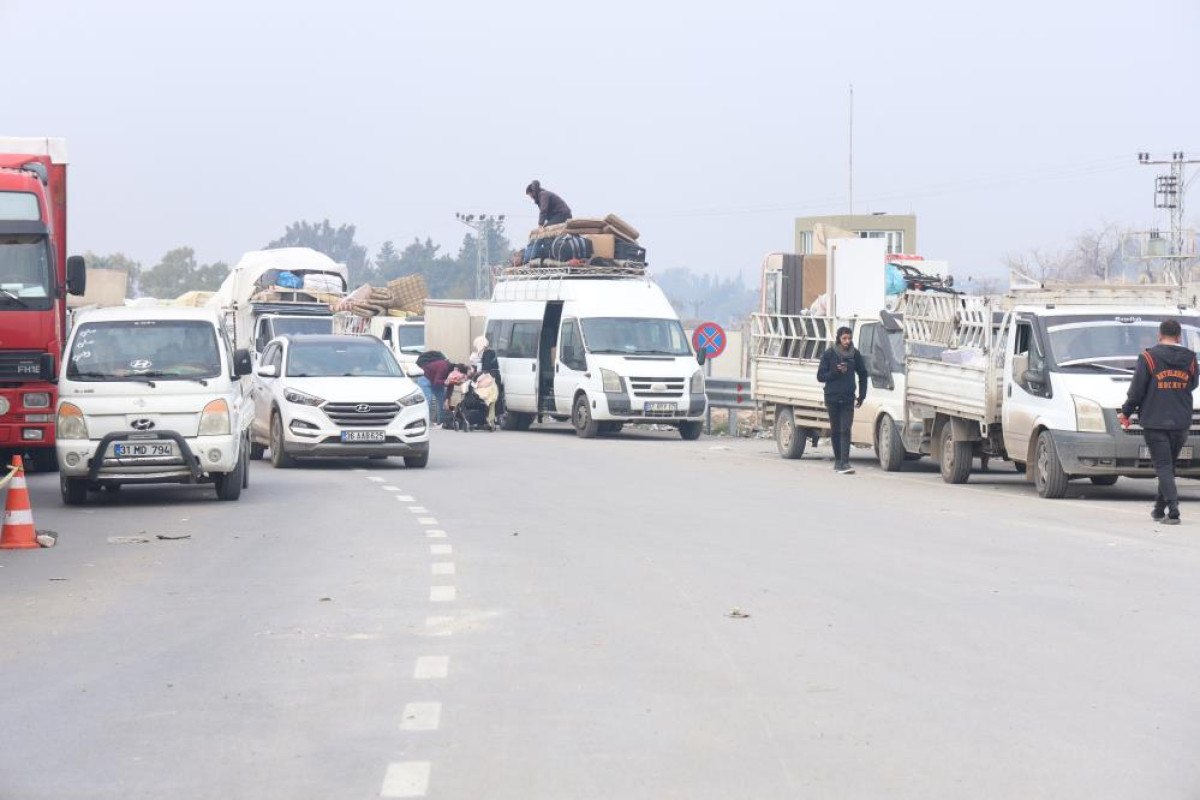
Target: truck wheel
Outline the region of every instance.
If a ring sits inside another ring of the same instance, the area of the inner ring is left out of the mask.
[[[281,418],[277,412],[272,417],[270,432],[270,441],[271,461],[274,468],[289,468],[295,465],[294,459],[286,453]]]
[[[1034,475],[1035,488],[1041,497],[1049,499],[1055,499],[1062,498],[1065,494],[1068,486],[1069,478],[1062,468],[1051,433],[1047,431],[1042,431],[1037,441]]]
[[[939,449],[941,474],[945,483],[958,484],[967,482],[971,470],[973,454],[973,447],[970,441],[955,441],[953,434],[953,425],[948,422],[941,428]]]
[[[71,478],[60,473],[60,489],[62,501],[65,505],[83,505],[87,499],[87,480],[80,478]]]
[[[1096,476],[1090,476],[1090,480],[1093,485],[1100,486],[1111,486],[1116,484],[1119,478],[1117,475],[1098,475]]]
[[[890,415],[885,414],[880,420],[876,427],[875,448],[880,465],[883,470],[890,472],[899,471],[905,459],[905,448],[898,429]]]
[[[508,431],[527,431],[531,426],[534,420],[534,415],[520,412],[510,411],[506,411],[501,420],[501,429]]]
[[[249,458],[252,460],[262,460],[268,447],[256,442],[250,442]]]
[[[573,408],[572,423],[578,436],[582,438],[594,438],[598,432],[598,424],[592,416],[586,395],[580,395],[576,400]]]
[[[680,423],[678,428],[682,439],[689,441],[697,440],[701,436],[703,428],[703,423],[698,420]]]
[[[1026,473],[1026,463],[1021,461],[1013,461],[1012,463],[1015,471],[1022,474]]]
[[[779,407],[776,412],[775,435],[778,451],[783,459],[798,459],[803,455],[808,439],[807,430],[800,430],[796,428],[794,415],[790,407]]]

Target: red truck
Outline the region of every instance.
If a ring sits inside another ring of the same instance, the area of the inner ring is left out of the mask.
[[[67,201],[67,164],[65,140],[53,138],[0,138],[0,449],[6,457],[12,453],[27,453],[36,470],[56,469],[54,418],[57,400],[56,378],[66,332],[67,316],[66,293],[81,295],[85,290],[86,272],[82,256],[66,257]]]

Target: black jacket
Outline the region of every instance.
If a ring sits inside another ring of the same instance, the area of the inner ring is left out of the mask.
[[[868,374],[863,358],[856,348],[851,347],[848,353],[843,352],[835,345],[830,347],[823,353],[817,372],[817,380],[825,385],[824,393],[827,400],[850,401],[855,399],[855,381],[856,375],[858,382],[857,400],[861,402],[867,394]],[[840,362],[845,362],[847,366],[846,372],[838,372],[836,368]]]
[[[571,210],[560,196],[548,190],[540,189],[536,200],[539,210],[539,227],[544,226],[549,219],[566,220],[571,218]]]
[[[1140,425],[1146,429],[1187,430],[1191,426],[1193,410],[1193,392],[1197,386],[1197,366],[1196,353],[1180,345],[1159,344],[1145,351],[1139,356],[1127,399],[1121,410],[1127,417],[1138,411]]]

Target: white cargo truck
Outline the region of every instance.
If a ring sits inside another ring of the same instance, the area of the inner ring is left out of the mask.
[[[1186,347],[1200,347],[1200,316],[1177,287],[1106,286],[1017,290],[1000,300],[936,293],[909,293],[905,299],[904,327],[907,344],[906,424],[900,434],[906,449],[934,456],[947,483],[967,482],[975,456],[1009,459],[1033,482],[1042,498],[1062,498],[1071,480],[1087,477],[1096,485],[1111,485],[1121,477],[1152,477],[1154,471],[1138,425],[1123,431],[1116,420],[1140,352],[1156,343],[1159,323],[1169,317],[1180,321]],[[1200,397],[1189,438],[1176,469],[1180,476],[1200,477]]]

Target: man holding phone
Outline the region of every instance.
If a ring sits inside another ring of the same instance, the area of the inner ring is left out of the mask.
[[[823,353],[817,372],[817,380],[824,384],[825,402],[830,421],[831,437],[835,458],[834,470],[840,474],[854,474],[848,458],[851,439],[851,428],[855,409],[861,406],[867,392],[868,374],[864,360],[852,343],[853,336],[850,328],[843,326],[837,330],[835,343]]]

